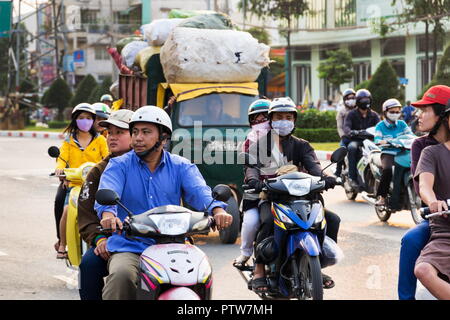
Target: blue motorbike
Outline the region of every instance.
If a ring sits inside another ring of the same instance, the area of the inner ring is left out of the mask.
[[[417,224],[421,223],[423,219],[420,214],[419,210],[421,206],[421,201],[420,197],[416,192],[413,183],[413,178],[411,172],[411,160],[410,151],[412,143],[417,136],[406,135],[398,137],[394,139],[389,139],[386,144],[380,145],[376,145],[370,142],[366,142],[372,144],[370,147],[369,164],[371,173],[375,180],[375,191],[380,182],[382,171],[381,160],[382,148],[396,149],[396,154],[394,158],[393,177],[390,187],[389,193],[386,200],[386,205],[382,206],[375,206],[375,210],[380,221],[387,221],[393,213],[403,210],[409,210],[414,221]]]
[[[326,227],[325,212],[322,200],[321,193],[325,188],[325,182],[322,177],[313,176],[300,172],[291,172],[277,177],[265,180],[263,191],[265,197],[264,201],[270,203],[265,208],[270,209],[274,219],[274,236],[263,240],[266,252],[263,254],[269,291],[257,294],[263,299],[276,299],[323,300],[323,282],[321,269],[337,263],[339,250],[335,242],[325,235]],[[245,265],[241,267],[237,267],[251,290],[251,280],[253,276],[253,266]],[[331,162],[336,163],[341,161],[346,157],[347,149],[343,147],[336,150],[331,157]],[[255,190],[244,184],[245,192],[254,194]],[[259,255],[258,249],[261,243],[256,248],[255,255]]]

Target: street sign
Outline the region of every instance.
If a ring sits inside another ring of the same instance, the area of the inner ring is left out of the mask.
[[[85,65],[85,63],[84,50],[77,50],[73,52],[73,63],[75,67],[84,67]]]
[[[72,55],[65,55],[63,59],[63,70],[69,72],[75,72],[74,61],[74,56]]]
[[[9,37],[9,33],[11,28],[11,11],[12,6],[11,1],[2,1],[0,0],[0,38],[3,37]]]
[[[408,85],[409,81],[409,79],[407,78],[399,77],[399,81],[401,85]]]

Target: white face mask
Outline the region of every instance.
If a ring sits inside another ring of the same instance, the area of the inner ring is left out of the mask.
[[[272,128],[281,136],[286,136],[290,134],[293,130],[295,126],[295,124],[293,121],[287,120],[280,120],[278,121],[272,121]]]
[[[356,100],[354,99],[348,99],[350,100],[346,100],[344,103],[347,107],[352,108],[356,105]]]
[[[400,119],[401,115],[401,113],[393,113],[387,112],[386,115],[386,117],[390,120],[394,122]]]

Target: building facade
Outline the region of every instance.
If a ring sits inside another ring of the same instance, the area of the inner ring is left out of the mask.
[[[325,80],[319,78],[317,68],[327,58],[327,51],[342,48],[348,49],[351,53],[353,58],[353,67],[355,75],[350,83],[342,84],[341,91],[349,87],[353,87],[370,78],[384,59],[389,60],[396,71],[399,78],[405,87],[405,99],[414,100],[426,84],[430,81],[430,77],[426,78],[424,70],[427,63],[431,66],[431,61],[425,61],[425,24],[420,23],[404,25],[383,38],[376,32],[374,23],[382,18],[388,23],[394,23],[397,19],[397,15],[403,11],[402,1],[397,1],[397,6],[391,6],[392,0],[309,0],[310,8],[316,13],[307,15],[299,20],[297,25],[298,31],[291,36],[291,43],[293,47],[291,59],[291,95],[296,102],[301,103],[307,86],[313,101],[336,98]],[[446,35],[444,41],[438,44],[438,56],[442,55],[443,48],[450,43],[450,25],[447,21],[445,25]],[[284,38],[277,38],[280,42],[274,45],[285,46]],[[430,49],[432,44],[430,40]]]

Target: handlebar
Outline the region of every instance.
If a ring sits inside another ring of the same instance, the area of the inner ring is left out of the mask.
[[[419,211],[422,217],[426,219],[430,218],[431,217],[444,215],[446,214],[450,214],[450,210],[446,210],[434,213],[431,213],[430,208],[428,207],[422,207],[424,208],[420,208]],[[450,199],[449,199],[446,201],[448,206],[450,206]]]

